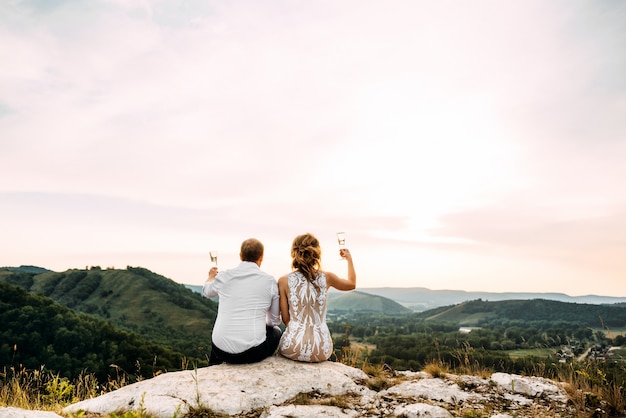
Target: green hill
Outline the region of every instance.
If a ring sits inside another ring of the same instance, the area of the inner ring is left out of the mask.
[[[497,317],[495,313],[487,307],[483,310],[476,312],[472,311],[468,312],[466,308],[466,303],[462,303],[451,307],[447,307],[444,309],[438,309],[434,311],[428,311],[427,314],[426,319],[432,321],[437,321],[454,323],[460,326],[477,326]]]
[[[356,312],[380,313],[392,315],[412,312],[411,310],[390,299],[381,296],[373,295],[357,291],[350,291],[352,292],[338,293],[333,292],[329,293],[328,307],[328,311],[336,313],[343,312],[358,313]]]
[[[436,309],[420,313],[419,316],[427,320],[433,321],[454,323],[463,326],[482,326],[486,324],[502,323],[513,321],[528,323],[537,321],[550,322],[556,325],[560,323],[574,323],[594,327],[615,327],[622,328],[626,322],[626,309],[620,305],[600,305],[563,302],[541,299],[531,300],[511,300],[491,302],[479,300],[470,301],[455,305]]]
[[[96,266],[88,270],[74,269],[63,272],[45,272],[41,274],[0,270],[0,281],[19,286],[29,291],[49,297],[61,304],[78,312],[88,313],[106,320],[116,326],[136,333],[148,339],[180,352],[191,358],[205,358],[210,346],[212,328],[217,310],[216,303],[164,277],[143,268],[129,267],[125,270],[113,269],[102,270]]]
[[[101,382],[106,382],[108,376],[117,374],[120,369],[130,377],[151,377],[160,371],[177,370],[182,367],[184,355],[161,345],[147,340],[133,333],[118,329],[106,321],[89,315],[75,312],[46,297],[30,293],[21,288],[0,281],[0,369],[5,371],[13,368],[17,372],[22,367],[33,370],[39,369],[45,365],[46,370],[55,372],[65,377],[76,378],[84,371],[95,374]]]
[[[331,291],[328,295],[328,312],[335,313],[360,313],[380,313],[392,315],[410,313],[412,310],[403,306],[396,302],[388,298],[358,291],[344,292]],[[202,291],[202,286],[192,285],[186,285],[187,288],[199,293]]]

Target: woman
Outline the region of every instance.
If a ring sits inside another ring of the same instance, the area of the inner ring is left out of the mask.
[[[333,352],[333,342],[326,323],[327,293],[330,286],[342,291],[353,290],[356,286],[356,275],[351,254],[348,249],[340,249],[340,255],[347,260],[348,278],[344,280],[331,272],[325,272],[320,269],[321,250],[319,242],[313,235],[309,233],[295,237],[291,248],[292,266],[293,272],[281,277],[278,282],[280,298],[280,310],[283,322],[286,328],[281,338],[278,350],[280,354],[290,359],[307,362],[319,362],[327,360]]]

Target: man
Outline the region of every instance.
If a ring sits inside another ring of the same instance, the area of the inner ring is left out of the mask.
[[[240,255],[241,263],[237,267],[217,273],[217,267],[211,268],[208,279],[203,288],[203,295],[208,298],[219,296],[218,312],[212,334],[212,348],[209,360],[209,366],[225,362],[237,364],[258,362],[274,354],[279,343],[282,332],[280,328],[279,294],[276,280],[268,274],[260,270],[264,251],[264,246],[259,240],[252,238],[244,241],[241,246]]]

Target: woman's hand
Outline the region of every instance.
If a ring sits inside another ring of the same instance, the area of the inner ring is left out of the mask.
[[[339,250],[340,254],[341,257],[347,259],[351,259],[352,257],[350,252],[349,249],[345,248],[343,248]]]

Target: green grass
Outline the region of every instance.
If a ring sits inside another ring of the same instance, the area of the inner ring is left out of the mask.
[[[618,347],[620,348],[615,348],[611,351],[613,355],[612,360],[616,361],[622,364],[626,363],[626,347]]]
[[[530,349],[523,349],[509,350],[504,352],[513,358],[534,357],[545,358],[543,357],[548,357],[555,354],[557,348],[534,348]]]
[[[462,305],[458,305],[445,311],[437,313],[437,314],[427,318],[429,320],[433,320],[457,323],[461,326],[475,326],[490,318],[496,318],[495,314],[491,312],[484,312],[468,313],[464,311]]]
[[[626,335],[626,327],[616,328],[603,328],[598,327],[594,328],[591,328],[595,331],[599,331],[603,333],[605,335],[611,338],[614,338],[615,336],[622,335]]]

